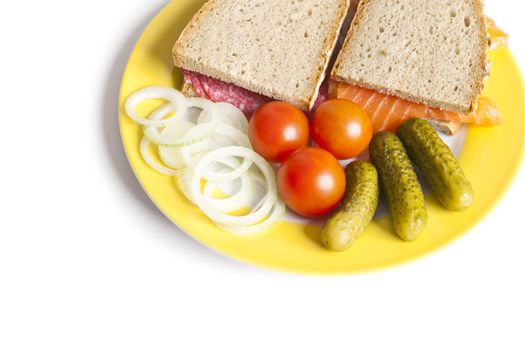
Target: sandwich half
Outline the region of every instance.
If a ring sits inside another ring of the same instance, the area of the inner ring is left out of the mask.
[[[183,69],[185,80],[184,92],[208,98],[224,100],[241,107],[248,114],[252,113],[257,102],[274,99],[289,102],[306,111],[312,109],[316,101],[341,29],[350,6],[350,0],[305,0],[301,1],[267,0],[209,0],[193,18],[174,46],[173,55],[175,65]]]
[[[332,78],[399,97],[414,102],[454,112],[467,113],[475,109],[477,98],[481,95],[487,74],[489,44],[485,19],[481,0],[457,0],[453,1],[431,0],[362,0],[356,17],[332,73]]]
[[[457,0],[453,1],[431,0],[361,0],[355,18],[331,74],[331,79],[340,82],[334,90],[336,97],[349,99],[358,104],[370,114],[376,131],[395,128],[405,119],[415,117],[433,119],[437,128],[452,134],[458,131],[461,124],[470,123],[481,125],[492,125],[501,123],[501,116],[491,101],[480,97],[489,74],[488,54],[489,44],[486,21],[481,0]]]

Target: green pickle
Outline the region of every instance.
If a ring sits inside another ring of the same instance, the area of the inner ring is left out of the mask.
[[[425,199],[421,186],[418,181],[417,176],[405,150],[402,143],[395,134],[388,132],[380,132],[375,135],[370,145],[370,155],[372,162],[376,167],[378,172],[382,191],[387,203],[392,219],[393,226],[395,231],[398,236],[407,241],[412,241],[418,238],[423,232],[426,226],[428,219],[425,204]]]
[[[447,209],[455,211],[461,211],[467,209],[473,204],[474,194],[471,184],[467,179],[461,167],[450,149],[441,139],[437,133],[427,121],[420,119],[411,119],[403,124],[398,130],[397,133],[407,151],[408,155],[420,170],[437,198]]]
[[[377,210],[379,195],[378,174],[375,167],[370,162],[356,161],[346,167],[345,171],[347,179],[347,187],[344,199],[340,209],[331,216],[323,228],[321,234],[321,239],[324,246],[333,251],[344,251],[351,247],[356,240],[361,237],[365,230],[372,220]]]

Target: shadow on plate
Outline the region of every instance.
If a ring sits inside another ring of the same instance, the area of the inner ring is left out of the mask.
[[[152,230],[153,234],[162,235],[161,239],[175,246],[190,250],[198,254],[198,258],[209,259],[210,263],[239,268],[245,266],[232,260],[226,259],[219,254],[203,246],[182,232],[167,218],[160,212],[144,191],[133,173],[125,154],[121,140],[118,117],[119,113],[118,107],[120,84],[129,57],[136,43],[144,30],[154,17],[163,7],[155,7],[145,15],[145,19],[139,23],[115,54],[115,59],[111,65],[103,88],[104,96],[101,107],[101,130],[105,147],[105,155],[118,181],[124,185],[127,191],[133,199],[143,210],[146,217],[164,225],[162,230]]]

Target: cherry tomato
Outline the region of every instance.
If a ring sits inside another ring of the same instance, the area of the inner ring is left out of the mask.
[[[340,99],[334,99],[326,102],[317,108],[314,114],[311,127],[313,140],[322,148],[326,150],[339,159],[349,159],[358,156],[368,147],[373,135],[373,127],[370,119],[366,112],[362,110],[359,106],[349,101]]]
[[[299,214],[308,217],[317,217],[327,214],[336,208],[344,196],[346,185],[346,180],[344,170],[336,159],[328,152],[319,148],[304,148],[288,157],[284,162],[278,172],[278,186],[280,195],[288,206],[293,210]]]
[[[288,103],[282,102],[271,102],[262,106],[255,112],[250,121],[249,130],[249,134],[250,140],[255,151],[270,162],[281,162],[294,152],[307,146],[309,141],[309,124],[306,115],[298,108]]]

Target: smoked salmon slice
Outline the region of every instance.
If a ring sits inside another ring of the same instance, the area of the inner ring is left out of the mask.
[[[414,103],[395,97],[383,94],[376,91],[355,86],[344,83],[337,83],[336,90],[336,97],[342,99],[348,100],[360,106],[370,117],[374,128],[374,132],[385,131],[395,131],[405,121],[412,118],[418,118],[442,121],[455,122],[463,124],[468,124],[488,126],[498,125],[503,122],[503,118],[495,104],[489,97],[480,97],[478,100],[478,105],[476,110],[469,114],[464,114],[444,111],[436,108],[432,108],[421,104]]]

